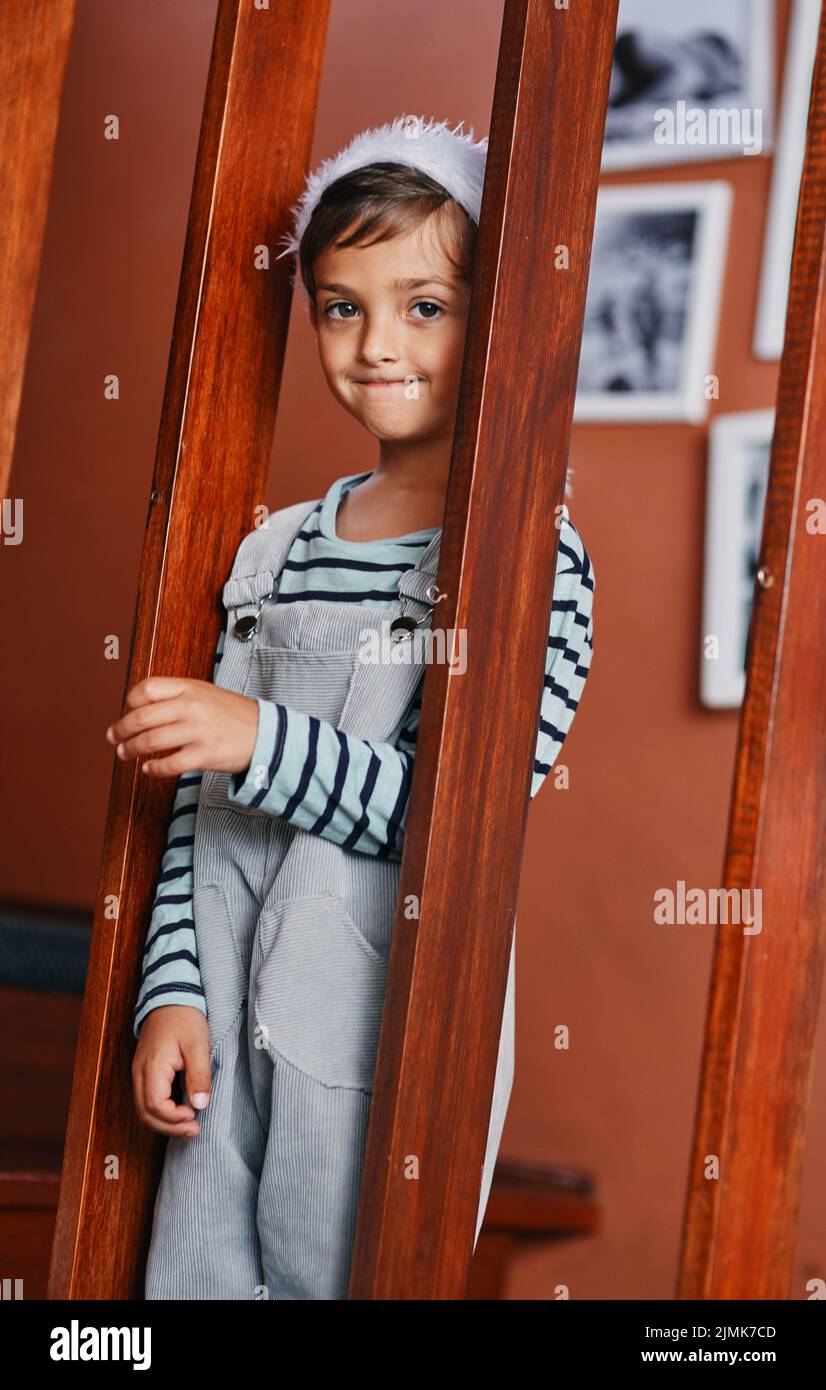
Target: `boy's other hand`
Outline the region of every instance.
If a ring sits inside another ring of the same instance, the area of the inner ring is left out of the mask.
[[[211,1095],[210,1050],[211,1046],[209,1026],[203,1013],[197,1008],[184,1005],[164,1005],[152,1010],[143,1021],[131,1069],[136,1110],[141,1122],[153,1130],[177,1137],[196,1137],[202,1130],[195,1117],[197,1112],[193,1105],[176,1103],[172,1098],[172,1086],[177,1072],[185,1071],[185,1092],[191,1100]]]
[[[105,732],[109,742],[118,745],[116,754],[124,760],[174,749],[167,757],[155,757],[143,764],[143,772],[150,776],[175,777],[190,770],[240,772],[249,766],[258,733],[258,706],[256,700],[216,686],[210,682],[183,678],[151,676],[136,684],[126,696],[126,713]]]

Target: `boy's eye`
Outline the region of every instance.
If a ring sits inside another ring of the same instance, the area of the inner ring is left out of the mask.
[[[441,306],[431,301],[419,301],[413,308],[425,307],[436,311],[436,314],[429,314],[425,315],[425,320],[431,320],[435,318],[437,314],[443,312]]]
[[[324,312],[328,316],[336,318],[340,316],[337,315],[333,315],[332,310],[343,307],[355,309],[357,307],[350,301],[337,301],[327,306]],[[344,315],[345,318],[353,317],[350,315]]]

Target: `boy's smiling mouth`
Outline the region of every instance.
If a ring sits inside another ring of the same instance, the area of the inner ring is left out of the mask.
[[[390,379],[368,380],[354,379],[355,383],[367,387],[382,387],[399,384],[406,385],[408,380],[406,377],[399,379]],[[420,377],[415,377],[414,380],[419,381],[425,380]]]

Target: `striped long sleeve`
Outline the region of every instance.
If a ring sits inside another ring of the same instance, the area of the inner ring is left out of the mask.
[[[556,759],[571,725],[580,701],[591,664],[593,651],[593,598],[595,587],[595,573],[590,558],[577,531],[570,525],[561,527],[536,750],[530,798],[535,797]]]

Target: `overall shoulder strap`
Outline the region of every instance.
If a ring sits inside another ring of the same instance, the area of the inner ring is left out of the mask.
[[[356,663],[338,727],[361,738],[376,738],[394,743],[423,675],[423,663],[429,659],[427,645],[410,641],[393,642],[392,624],[403,618],[412,618],[416,624],[429,626],[440,596],[436,582],[440,549],[441,528],[427,546],[416,566],[403,574],[399,583],[399,598],[388,611],[377,614],[381,639],[376,660],[366,658]]]
[[[293,541],[309,516],[321,499],[313,499],[281,509],[271,514],[266,523],[249,533],[242,541],[237,550],[230,577],[223,586],[223,605],[228,609],[256,603],[259,599],[269,597],[276,585]]]
[[[403,575],[399,583],[399,595],[411,600],[426,607],[433,607],[435,599],[435,582],[438,570],[442,530],[440,528],[427,546],[415,568],[408,571]]]

